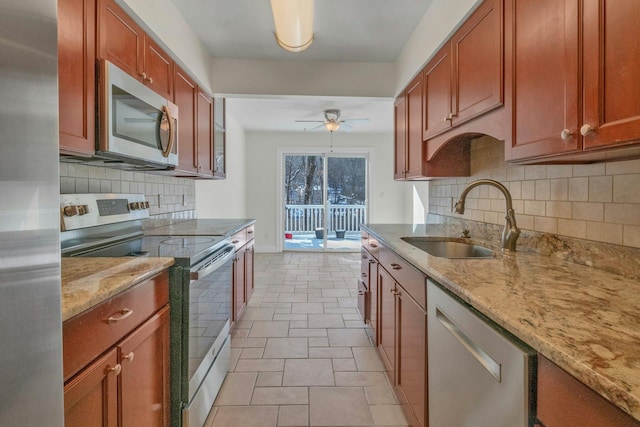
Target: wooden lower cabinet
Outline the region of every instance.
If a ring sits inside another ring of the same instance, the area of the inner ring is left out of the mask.
[[[395,388],[396,394],[412,426],[424,426],[428,425],[427,416],[427,379],[426,360],[427,356],[426,339],[427,318],[425,309],[418,304],[410,295],[385,269],[378,266],[378,284],[380,292],[378,296],[379,310],[379,342],[378,347],[384,363],[387,373]]]
[[[244,246],[236,251],[236,256],[234,260],[233,273],[234,294],[233,298],[234,302],[234,313],[233,317],[234,321],[238,321],[240,318],[247,302],[246,291],[245,258],[246,248]]]
[[[603,427],[640,427],[640,421],[636,420],[611,403],[569,374],[541,355],[538,356],[537,417],[542,426],[549,427],[584,426]]]
[[[255,244],[254,240],[250,240],[246,245],[245,260],[245,272],[246,290],[246,294],[247,304],[253,293],[254,289],[254,256]]]
[[[136,426],[165,427],[170,425],[169,364],[170,347],[169,333],[168,276],[166,272],[111,298],[63,323],[63,358],[65,362],[64,406],[66,427],[117,426]],[[140,320],[136,313],[145,313],[152,306],[157,308]],[[92,355],[95,348],[104,349],[97,358]],[[100,342],[96,342],[91,337],[97,334],[101,335]],[[116,328],[112,331],[101,329],[102,325]],[[159,287],[167,287],[167,292],[159,292]],[[118,338],[106,341],[116,333]],[[120,334],[123,327],[128,329]]]

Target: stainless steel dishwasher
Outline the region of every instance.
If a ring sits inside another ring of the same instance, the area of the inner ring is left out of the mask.
[[[428,326],[428,359],[429,427],[532,427],[535,420],[534,402],[536,354],[534,350],[491,323],[479,313],[448,294],[433,282],[428,281],[427,290]]]

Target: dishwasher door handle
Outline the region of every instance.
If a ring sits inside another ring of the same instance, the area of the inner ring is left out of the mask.
[[[436,318],[454,337],[473,357],[477,359],[480,364],[487,369],[499,384],[501,381],[501,365],[497,362],[478,345],[474,342],[438,307],[436,307]]]

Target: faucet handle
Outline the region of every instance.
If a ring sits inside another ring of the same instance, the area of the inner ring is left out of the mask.
[[[466,238],[470,238],[470,231],[467,229],[463,229],[461,233],[461,237]]]

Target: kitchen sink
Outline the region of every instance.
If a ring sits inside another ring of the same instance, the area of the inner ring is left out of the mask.
[[[488,248],[467,242],[462,238],[438,237],[416,236],[402,237],[401,239],[423,251],[433,256],[452,259],[475,258],[494,258],[494,251]]]

